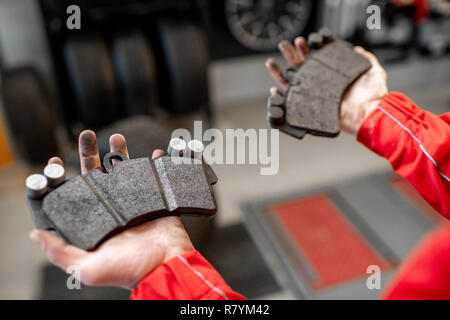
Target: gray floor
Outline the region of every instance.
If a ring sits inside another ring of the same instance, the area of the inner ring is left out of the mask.
[[[280,146],[280,170],[276,176],[260,176],[258,166],[236,165],[214,165],[221,182],[216,187],[220,208],[217,218],[221,226],[242,220],[239,206],[243,201],[263,199],[271,196],[333,183],[359,176],[389,170],[387,162],[359,145],[352,136],[341,134],[336,140],[310,137],[301,141],[282,135]],[[28,240],[28,233],[33,229],[24,198],[23,181],[31,170],[20,163],[16,163],[12,166],[0,169],[0,299],[33,299],[36,295],[39,280],[37,271],[46,260],[39,248]],[[272,83],[262,67],[266,56],[255,57],[226,61],[214,64],[211,69],[212,94],[216,111],[218,128],[267,128],[265,117],[265,100],[269,87]],[[450,67],[450,58],[424,62],[417,59],[405,64],[390,66],[388,70],[391,89],[400,90],[408,94],[420,105],[438,113],[449,111],[450,95],[450,82],[448,71]],[[284,298],[289,297],[282,292],[261,298]]]

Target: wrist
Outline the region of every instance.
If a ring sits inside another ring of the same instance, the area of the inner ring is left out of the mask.
[[[377,107],[383,98],[380,98],[369,101],[361,103],[353,103],[349,101],[342,103],[340,116],[341,128],[346,132],[355,135],[357,135],[358,132],[363,123]]]
[[[382,98],[367,102],[365,106],[364,107],[364,113],[361,121],[358,126],[358,131],[357,130],[356,135],[357,133],[365,120],[369,117],[372,112],[376,110],[378,105],[379,105],[382,100]]]
[[[184,245],[176,246],[171,248],[167,248],[165,256],[162,262],[163,263],[164,263],[177,256],[183,255],[190,252],[194,251],[195,249],[190,240],[189,239],[189,243],[185,243]]]

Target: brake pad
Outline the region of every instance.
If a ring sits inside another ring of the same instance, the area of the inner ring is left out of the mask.
[[[289,83],[289,87],[284,98],[280,96],[271,96],[268,101],[268,119],[272,127],[300,139],[307,133],[318,136],[335,137],[340,133],[339,115],[341,102],[348,88],[362,75],[370,69],[371,65],[370,61],[353,50],[353,45],[345,41],[333,39],[331,32],[323,27],[319,32],[310,34],[308,38],[308,44],[311,50],[307,58],[299,68],[290,68],[286,70],[283,76]]]
[[[217,183],[217,177],[209,165],[200,161],[174,161],[169,155],[155,159],[145,158],[129,159],[121,153],[113,152],[104,156],[103,163],[106,173],[99,170],[67,179],[54,188],[46,188],[42,194],[37,193],[39,176],[51,182],[45,170],[46,176],[32,175],[27,180],[27,187],[31,185],[35,193],[27,189],[27,200],[36,228],[53,231],[69,243],[86,250],[93,250],[105,240],[122,231],[140,223],[163,216],[187,214],[191,215],[212,216],[216,213],[216,203],[211,185]],[[112,166],[111,159],[122,160]]]

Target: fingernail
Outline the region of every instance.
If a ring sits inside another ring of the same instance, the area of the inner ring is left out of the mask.
[[[97,145],[96,136],[94,132],[90,130],[85,130],[80,134],[79,143],[81,154],[83,157],[87,157],[96,155],[98,151]]]
[[[278,93],[278,89],[275,87],[271,87],[270,90],[270,94],[273,95],[277,95]]]
[[[40,238],[39,237],[39,232],[36,230],[32,230],[34,231],[30,232],[29,236],[32,241],[35,242],[39,242]]]
[[[152,159],[155,159],[161,157],[165,155],[164,151],[160,149],[157,149],[153,151],[152,155]]]
[[[45,249],[45,245],[44,241],[40,238],[38,230],[33,230],[30,234],[29,236],[32,241],[40,246],[43,251]]]
[[[274,70],[279,73],[280,72],[281,72],[279,64],[273,59],[271,59],[267,61],[268,64],[270,68]]]
[[[270,58],[266,60],[266,66],[273,66],[274,64],[274,60],[271,58]]]
[[[80,134],[80,138],[82,142],[88,145],[91,145],[96,143],[96,138],[95,133],[91,130],[85,130]]]
[[[118,133],[114,133],[116,134],[111,135],[109,139],[109,143],[117,143],[117,141],[120,145],[124,139],[125,140],[124,136]]]
[[[290,44],[290,42],[286,40],[284,40],[279,43],[279,47],[280,49],[283,48],[287,48]]]

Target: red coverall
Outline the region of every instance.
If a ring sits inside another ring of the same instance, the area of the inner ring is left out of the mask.
[[[419,25],[425,21],[430,13],[429,2],[428,0],[415,0],[416,8],[417,6],[416,13],[414,19],[417,25],[418,24]]]
[[[416,25],[420,25],[424,22],[425,22],[430,12],[430,9],[429,0],[414,0],[410,1],[400,0],[393,0],[394,4],[399,7],[403,7],[408,5],[412,5],[416,7],[415,12],[414,21]]]
[[[420,25],[424,22],[425,22],[430,12],[429,1],[430,0],[414,0],[414,6],[416,6],[416,10],[414,18],[414,23],[415,21],[416,25]]]
[[[363,122],[357,137],[360,142],[378,154],[388,159],[396,173],[409,181],[436,210],[449,219],[450,212],[450,111],[440,117],[420,109],[402,93],[392,92],[385,97],[375,111]],[[131,299],[244,299],[244,297],[232,290],[213,267],[196,250],[180,256],[174,257],[150,273],[140,281],[131,294]],[[384,294],[384,298],[391,299],[450,299],[450,222],[426,239],[406,262],[400,270]]]

